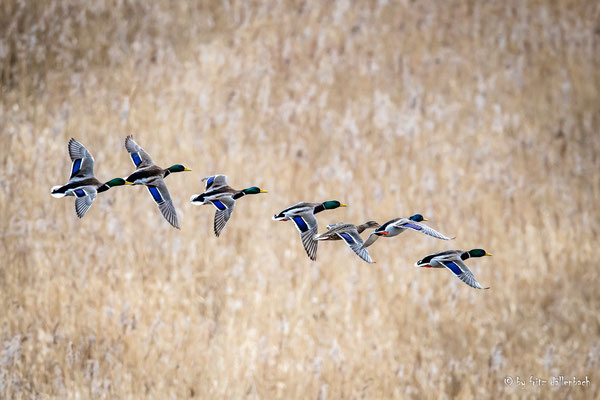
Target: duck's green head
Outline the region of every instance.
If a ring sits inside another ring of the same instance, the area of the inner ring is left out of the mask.
[[[121,186],[126,184],[125,180],[121,178],[116,178],[109,181],[104,183],[104,184],[97,188],[97,192],[100,193],[104,192],[115,186]]]
[[[256,186],[245,189],[242,190],[243,193],[248,195],[251,194],[268,193],[267,191],[263,190],[262,190],[258,187],[254,187]]]
[[[492,255],[488,253],[483,249],[473,249],[469,251],[468,252],[469,256],[471,257],[475,257],[492,256]]]
[[[429,221],[420,214],[416,214],[412,216],[409,219],[416,222]]]
[[[176,164],[168,168],[168,171],[171,173],[189,171],[191,171],[191,169],[189,169],[180,164]]]
[[[121,186],[126,184],[125,180],[121,178],[115,178],[105,183],[106,185],[110,187]]]
[[[334,200],[335,201],[327,201],[323,203],[323,207],[328,210],[334,209],[340,207],[347,207],[347,205]]]

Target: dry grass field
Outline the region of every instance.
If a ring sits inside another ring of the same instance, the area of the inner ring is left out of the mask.
[[[600,5],[595,1],[252,1],[234,0],[191,2],[119,0],[3,0],[0,5],[0,236],[0,398],[310,399],[535,398],[600,398],[600,299],[597,251],[600,229]],[[144,187],[118,187],[100,195],[83,219],[76,218],[72,198],[53,199],[49,188],[66,182],[71,164],[66,148],[70,136],[80,140],[96,158],[95,172],[100,180],[127,176],[134,169],[122,142],[131,133],[161,167],[182,163],[194,171],[169,176],[167,182],[182,224],[180,232],[167,224]],[[457,238],[449,243],[412,232],[376,242],[369,250],[376,264],[365,264],[340,242],[321,242],[316,263],[307,258],[294,225],[272,221],[271,216],[295,202],[336,199],[350,206],[318,214],[320,232],[329,223],[379,221],[421,212],[435,229]],[[233,188],[259,186],[270,193],[242,198],[220,239],[212,234],[213,207],[192,207],[188,197],[203,190],[201,178],[216,173],[226,173]],[[412,268],[415,261],[434,251],[483,248],[495,256],[467,261],[486,291],[473,290],[444,270]],[[588,387],[551,385],[551,377],[590,379]],[[535,386],[529,377],[549,380],[545,386]]]

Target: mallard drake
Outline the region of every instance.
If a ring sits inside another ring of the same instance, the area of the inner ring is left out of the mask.
[[[353,224],[341,222],[343,223],[332,224],[327,226],[328,231],[315,236],[315,240],[344,240],[351,250],[355,252],[360,258],[369,263],[373,262],[366,248],[362,248],[363,242],[360,233],[369,228],[376,228],[380,225],[374,221],[369,221],[357,226]]]
[[[236,200],[246,195],[264,193],[268,193],[255,186],[241,190],[236,190],[227,185],[227,179],[226,175],[215,175],[201,179],[205,184],[205,189],[204,193],[191,196],[190,202],[195,205],[207,205],[211,204],[215,206],[216,210],[214,220],[214,233],[218,238],[221,232],[224,228],[234,209]]]
[[[64,186],[54,186],[51,190],[51,195],[58,198],[66,196],[75,196],[75,209],[78,217],[82,218],[91,206],[98,193],[104,192],[115,186],[120,186],[125,184],[124,180],[120,178],[116,178],[104,183],[95,178],[93,170],[94,166],[94,159],[90,152],[80,143],[72,137],[68,144],[68,149],[70,157],[72,161],[71,174],[69,181]]]
[[[273,216],[273,220],[284,221],[293,220],[300,234],[303,245],[308,255],[311,260],[316,260],[317,246],[318,242],[313,238],[317,234],[318,226],[315,214],[325,210],[335,209],[339,207],[346,207],[346,205],[336,201],[327,201],[322,203],[316,203],[300,202],[288,208]]]
[[[485,288],[481,286],[463,260],[474,257],[492,256],[483,249],[473,249],[468,251],[456,250],[441,251],[430,255],[416,262],[414,267],[437,268],[446,268],[453,272],[455,276],[468,285],[477,289],[489,289],[489,287]]]
[[[148,189],[153,199],[157,204],[160,211],[166,220],[175,228],[180,229],[175,208],[163,178],[172,173],[187,171],[192,171],[180,164],[176,164],[166,169],[163,169],[154,164],[150,157],[133,139],[131,135],[125,139],[125,147],[129,153],[133,162],[137,170],[125,179],[125,184],[138,185],[145,185]]]
[[[396,236],[408,229],[412,229],[436,238],[446,240],[452,240],[453,238],[447,237],[422,223],[422,221],[428,221],[420,214],[416,214],[408,218],[399,218],[393,219],[380,226],[372,233],[362,247],[365,248],[371,246],[380,236],[389,237]]]

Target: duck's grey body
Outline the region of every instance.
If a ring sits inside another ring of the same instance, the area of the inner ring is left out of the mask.
[[[235,206],[236,200],[245,195],[251,189],[256,189],[249,193],[255,194],[267,192],[255,187],[242,190],[238,190],[234,189],[227,184],[227,176],[220,174],[207,177],[202,179],[205,184],[205,192],[191,196],[190,202],[195,205],[207,205],[211,204],[215,206],[216,210],[214,220],[214,233],[218,238],[231,216]]]
[[[379,227],[372,233],[362,247],[365,248],[371,246],[380,236],[387,237],[393,237],[398,235],[409,229],[414,230],[433,237],[444,240],[450,240],[454,239],[444,235],[415,219],[419,219],[422,221],[427,221],[427,219],[423,218],[419,213],[409,218],[396,218],[389,221]]]
[[[315,240],[344,240],[348,247],[357,254],[360,258],[369,263],[373,262],[369,254],[367,249],[361,247],[364,243],[360,235],[365,229],[378,227],[380,225],[374,221],[369,221],[358,226],[348,223],[340,223],[329,225],[327,226],[328,231],[315,236]]]
[[[316,214],[327,209],[326,206],[327,203],[338,203],[335,206],[328,209],[347,206],[335,201],[321,203],[299,202],[288,208],[273,216],[273,220],[284,221],[292,220],[300,234],[302,243],[308,256],[312,260],[316,260],[317,252],[318,242],[315,238],[318,230],[318,224],[315,215]]]

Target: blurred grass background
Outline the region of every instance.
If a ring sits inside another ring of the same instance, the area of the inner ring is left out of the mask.
[[[1,257],[0,286],[0,398],[452,398],[519,397],[598,398],[600,378],[600,300],[596,251],[599,230],[600,102],[600,7],[596,1],[368,1],[222,1],[192,2],[4,0],[0,5],[0,162]],[[76,219],[72,198],[54,200],[49,188],[67,181],[70,164],[66,145],[71,136],[82,142],[96,158],[96,176],[101,180],[127,176],[133,169],[122,142],[130,132],[161,167],[182,163],[194,172],[174,175],[166,180],[180,216],[182,231],[173,230],[161,217],[145,188],[116,188],[99,196],[83,220]],[[377,264],[365,264],[340,243],[321,243],[316,263],[307,259],[294,226],[272,222],[271,215],[298,201],[321,201],[338,199],[351,207],[318,214],[321,232],[328,223],[389,219],[421,212],[435,229],[458,238],[450,243],[411,233],[376,243],[369,251]],[[234,188],[258,185],[270,193],[241,199],[221,238],[212,235],[213,208],[193,208],[188,197],[202,191],[201,177],[224,172]],[[469,260],[473,273],[489,291],[473,291],[446,271],[415,269],[414,261],[442,249],[480,247],[495,257]],[[547,379],[556,375],[590,377],[592,387],[515,387],[504,384],[506,375],[528,379],[530,375]]]

